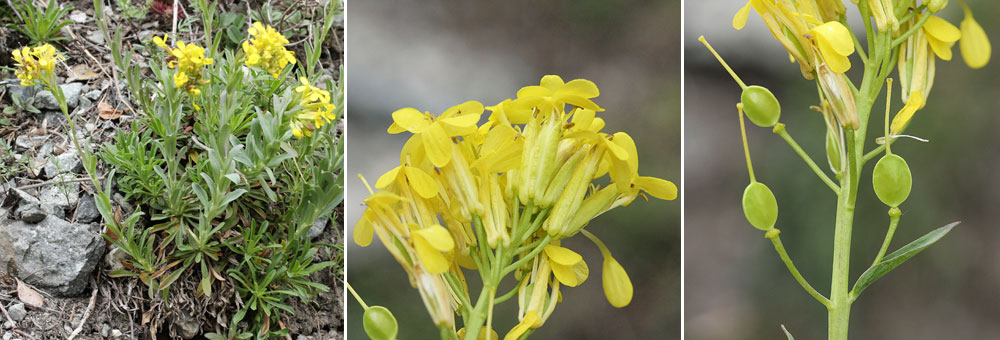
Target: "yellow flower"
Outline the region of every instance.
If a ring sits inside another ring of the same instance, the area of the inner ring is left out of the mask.
[[[418,257],[421,263],[427,271],[432,274],[440,274],[446,272],[451,265],[451,258],[450,253],[455,247],[455,243],[448,230],[439,225],[434,225],[430,227],[414,230],[411,234]]]
[[[960,41],[960,49],[964,60],[968,66],[974,69],[982,68],[989,62],[991,55],[991,45],[987,36],[983,29],[973,17],[972,13],[968,6],[963,2],[961,2],[963,7],[965,16],[960,25],[960,29],[962,38]]]
[[[928,42],[937,57],[943,60],[951,60],[952,56],[951,48],[961,37],[962,35],[959,29],[945,20],[935,16],[932,16],[923,24],[922,29],[926,34]]]
[[[290,42],[283,35],[270,26],[264,26],[261,22],[256,22],[247,30],[251,38],[243,42],[242,46],[247,56],[245,62],[246,66],[254,66],[263,68],[270,73],[273,77],[277,78],[288,64],[295,64],[296,60],[292,51],[288,51],[284,46]]]
[[[518,98],[515,102],[517,108],[525,108],[536,107],[541,114],[548,115],[554,110],[562,112],[566,104],[596,111],[604,111],[599,106],[589,99],[599,96],[599,90],[593,82],[585,79],[576,79],[566,83],[558,75],[546,75],[541,80],[540,85],[523,87],[517,93]]]
[[[842,24],[836,21],[831,21],[810,29],[809,34],[813,36],[815,44],[819,50],[824,62],[828,65],[833,72],[838,73],[844,73],[850,68],[851,64],[848,56],[854,53],[855,49],[851,32]]]
[[[514,327],[505,335],[504,340],[516,340],[520,338],[528,330],[532,328],[537,328],[538,324],[541,320],[536,311],[528,311],[519,323]]]
[[[552,271],[556,278],[561,283],[570,287],[575,287],[584,282],[587,278],[589,274],[589,270],[581,255],[567,248],[554,245],[549,245],[544,248],[545,255],[549,258]]]
[[[296,92],[301,94],[300,105],[306,110],[296,115],[290,124],[294,136],[298,138],[305,136],[311,136],[312,130],[323,127],[326,124],[333,121],[337,118],[334,111],[336,107],[330,102],[331,97],[329,92],[318,88],[312,85],[306,77],[300,77],[300,81],[301,85],[295,88]]]
[[[205,49],[199,46],[192,44],[187,44],[182,41],[175,41],[176,48],[172,48],[166,43],[167,37],[165,34],[163,37],[154,36],[153,40],[154,44],[164,49],[171,56],[167,58],[169,68],[177,70],[173,77],[175,85],[179,88],[182,88],[191,95],[196,96],[200,94],[199,86],[209,83],[209,79],[204,79],[202,75],[202,68],[215,62],[213,58],[205,58]]]
[[[16,49],[11,53],[16,65],[15,75],[21,80],[21,86],[31,86],[40,84],[53,85],[55,79],[54,70],[56,62],[66,59],[61,55],[56,53],[55,48],[51,45],[45,44],[33,48],[25,47],[21,49]]]
[[[395,134],[408,131],[414,134],[414,139],[419,137],[430,160],[436,167],[443,167],[451,161],[453,143],[450,137],[468,135],[477,131],[477,124],[484,109],[481,103],[474,101],[470,101],[452,107],[437,117],[428,112],[424,113],[412,108],[406,108],[395,111],[392,115],[394,122],[388,129],[388,133]]]

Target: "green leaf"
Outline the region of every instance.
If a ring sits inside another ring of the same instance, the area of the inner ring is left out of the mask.
[[[857,281],[851,293],[852,297],[857,297],[865,289],[875,281],[883,276],[890,271],[938,241],[950,232],[950,231],[961,222],[954,222],[930,232],[896,251],[886,256],[884,260],[865,271]]]
[[[786,328],[784,325],[781,325],[781,328],[785,334],[787,336],[788,340],[794,340],[794,338]]]
[[[120,270],[115,270],[110,273],[109,276],[114,278],[127,277],[135,277],[139,275],[138,273],[137,273],[122,269],[118,269]]]

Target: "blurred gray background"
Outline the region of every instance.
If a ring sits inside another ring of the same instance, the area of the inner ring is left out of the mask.
[[[685,3],[685,154],[686,158],[685,271],[685,330],[687,339],[785,339],[778,325],[785,324],[797,339],[821,339],[826,337],[826,310],[799,287],[762,234],[745,222],[739,201],[748,180],[735,107],[741,90],[696,38],[703,33],[746,83],[768,86],[782,103],[782,119],[792,136],[826,169],[822,119],[807,107],[816,103],[815,83],[802,78],[797,66],[788,62],[787,54],[769,33],[756,13],[750,13],[750,24],[740,32],[730,26],[732,16],[746,0],[687,1]],[[985,68],[971,71],[961,59],[957,44],[952,62],[937,61],[937,78],[926,107],[917,113],[907,132],[930,140],[928,144],[902,139],[892,150],[907,159],[914,176],[913,192],[901,207],[903,214],[891,251],[942,225],[959,220],[964,222],[946,238],[873,284],[854,305],[851,314],[851,336],[857,339],[1000,339],[1000,263],[1000,212],[996,208],[1000,192],[1000,137],[997,133],[998,76],[1000,71],[996,58]],[[829,292],[835,198],[779,136],[747,122],[751,150],[758,179],[774,190],[780,209],[778,224],[787,250],[804,276],[825,296]],[[875,197],[869,181],[874,161],[866,167],[858,201],[854,227],[851,283],[870,265],[881,244],[888,224],[887,208]],[[995,20],[1000,4],[993,1],[968,1],[995,45],[1000,43],[1000,24]],[[868,151],[882,130],[884,101],[877,101],[869,131]],[[940,15],[957,26],[962,21],[962,9],[954,0]],[[902,107],[897,83],[892,99],[893,113]],[[849,16],[858,17],[855,6],[848,5]]]
[[[432,0],[428,1],[354,1],[347,4],[346,70],[347,88],[347,191],[346,206],[348,279],[369,304],[388,306],[399,319],[401,339],[431,339],[439,337],[416,292],[409,285],[404,273],[378,242],[364,249],[350,241],[353,228],[362,210],[361,202],[368,194],[356,176],[361,173],[370,181],[397,165],[399,152],[409,134],[387,135],[393,111],[406,106],[436,113],[467,100],[478,100],[488,106],[513,96],[521,86],[536,85],[544,74],[559,74],[566,80],[585,78],[596,82],[602,93],[595,101],[607,110],[602,116],[608,121],[605,131],[627,131],[637,141],[642,175],[666,178],[680,185],[680,2],[637,0],[615,1],[582,0],[540,1],[518,0],[501,2]],[[592,269],[590,278],[581,286],[563,290],[563,300],[547,323],[531,337],[539,339],[673,339],[680,335],[680,201],[639,201],[599,217],[587,228],[603,239],[630,275],[636,291],[632,304],[620,310],[608,305],[602,290],[600,274],[601,253],[585,238],[568,239],[567,246],[582,253]],[[498,307],[494,327],[502,337],[515,323],[516,302],[510,301]],[[360,305],[348,301],[348,338],[364,339]]]

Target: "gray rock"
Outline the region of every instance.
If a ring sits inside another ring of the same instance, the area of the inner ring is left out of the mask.
[[[75,149],[71,149],[71,150],[55,157],[51,157],[44,167],[46,178],[52,178],[65,173],[76,173],[82,170],[82,163]]]
[[[112,337],[117,338],[122,336],[123,335],[121,331],[117,329],[113,329],[111,332]]]
[[[12,260],[18,269],[18,276],[24,281],[57,296],[73,296],[83,292],[105,248],[105,241],[98,235],[99,230],[88,225],[71,223],[53,216],[48,216],[38,224],[29,224],[22,222],[16,222],[0,229],[0,263],[8,263]]]
[[[77,10],[75,10],[71,13],[70,14],[69,19],[77,23],[84,23],[88,21],[88,16],[84,12]]]
[[[10,95],[12,99],[15,94],[22,103],[27,99],[31,98],[34,93],[34,89],[31,87],[20,86],[20,85],[15,83],[6,85],[7,91]]]
[[[72,109],[78,105],[83,85],[80,83],[70,83],[59,86],[61,87],[67,103],[68,108]],[[40,109],[60,110],[60,108],[56,99],[52,93],[46,90],[38,92],[35,96],[35,101],[34,106]]]
[[[97,208],[94,199],[92,195],[84,194],[80,199],[75,215],[77,221],[83,223],[88,223],[92,222],[96,220],[100,217],[100,213]]]
[[[103,91],[99,90],[92,90],[83,95],[85,96],[84,97],[92,101],[95,101],[99,99]]]
[[[178,317],[174,318],[173,323],[177,330],[184,339],[191,339],[200,334],[200,328],[201,324],[194,318],[185,313],[181,313]]]
[[[13,338],[13,334],[5,332],[3,336],[3,340],[11,340]]]
[[[326,217],[322,217],[317,219],[311,227],[307,233],[307,238],[314,239],[322,234],[326,227],[329,223],[329,219]]]
[[[9,321],[5,321],[3,324],[3,328],[5,329],[9,329],[13,328],[14,324]]]
[[[101,328],[100,331],[101,336],[106,338],[110,335],[111,329],[110,325],[106,324],[108,323],[103,323]]]
[[[125,269],[122,263],[122,261],[126,259],[126,254],[122,251],[116,246],[112,245],[109,252],[104,256],[104,260],[105,264],[109,267],[111,271],[121,270]]]
[[[18,303],[11,306],[8,310],[8,314],[13,321],[18,322],[24,319],[27,313],[25,309],[24,303]]]
[[[75,208],[79,200],[80,191],[78,182],[68,182],[49,185],[43,187],[40,191],[38,199],[43,210],[47,212],[53,207],[63,210],[71,208]],[[64,175],[57,178],[63,180],[72,179],[72,176]]]
[[[48,136],[44,135],[20,135],[15,138],[15,146],[23,150],[33,149],[37,146],[42,144],[47,140]]]
[[[39,222],[43,220],[47,214],[42,209],[40,205],[36,204],[26,203],[22,203],[15,212],[15,216],[19,219],[25,222],[33,224]]]
[[[87,34],[86,39],[98,45],[103,45],[105,40],[103,35],[98,29]]]

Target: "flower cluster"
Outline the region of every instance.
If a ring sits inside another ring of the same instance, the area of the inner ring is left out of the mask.
[[[166,44],[167,36],[161,37],[154,37],[153,40],[156,45],[161,47],[171,55],[168,58],[168,67],[177,70],[173,77],[174,83],[178,88],[184,88],[190,95],[199,95],[201,91],[198,86],[210,83],[210,79],[203,79],[201,69],[205,66],[210,65],[214,62],[214,58],[205,58],[205,49],[199,46],[192,44],[187,44],[182,41],[176,41],[176,48],[171,48]]]
[[[288,64],[295,64],[296,60],[292,51],[288,51],[283,45],[290,43],[285,37],[271,26],[266,26],[259,22],[255,22],[247,31],[252,37],[248,40],[243,42],[242,46],[246,54],[245,65],[253,67],[261,67],[270,73],[276,79]]]
[[[56,62],[64,60],[63,56],[56,53],[55,48],[49,44],[44,44],[33,48],[25,47],[21,49],[16,49],[11,53],[16,64],[15,74],[21,81],[21,86],[31,86],[41,84],[50,84],[54,83],[54,70]]]
[[[330,94],[328,91],[320,89],[312,85],[306,77],[300,77],[300,81],[301,85],[295,88],[295,91],[301,94],[300,104],[306,111],[296,115],[290,124],[294,136],[298,138],[305,136],[311,136],[312,130],[319,128],[336,119],[336,114],[333,112],[336,107],[332,104]]]
[[[561,299],[560,286],[577,286],[587,279],[590,270],[580,254],[561,246],[561,240],[581,233],[595,242],[604,256],[603,279],[606,296],[612,305],[622,308],[632,300],[632,285],[623,267],[615,260],[602,242],[584,229],[593,218],[609,210],[624,205],[645,194],[668,200],[676,198],[676,187],[667,180],[639,175],[636,145],[626,132],[602,133],[605,122],[596,113],[604,110],[591,100],[600,94],[595,83],[580,78],[566,83],[559,76],[548,75],[536,86],[526,86],[517,92],[517,97],[486,108],[474,100],[454,106],[437,115],[406,107],[395,112],[388,133],[413,133],[400,154],[400,164],[380,177],[374,185],[378,190],[365,200],[366,208],[353,233],[356,244],[368,246],[376,236],[407,272],[412,286],[418,289],[434,322],[440,327],[454,327],[456,313],[465,318],[463,333],[479,334],[484,303],[472,304],[462,268],[478,270],[484,281],[480,302],[510,273],[515,273],[519,323],[505,338],[514,340],[530,329],[541,327]],[[487,122],[478,125],[485,108],[490,111]],[[607,175],[610,182],[603,186],[594,181]]]

